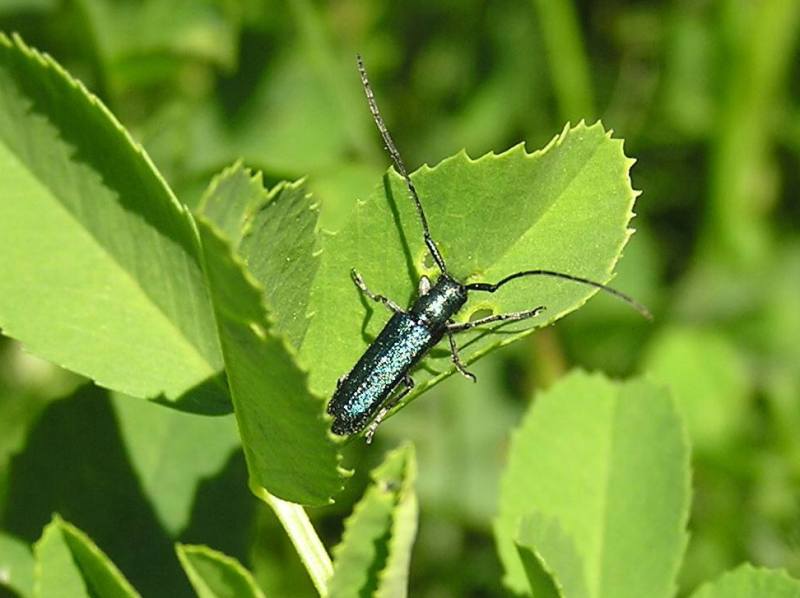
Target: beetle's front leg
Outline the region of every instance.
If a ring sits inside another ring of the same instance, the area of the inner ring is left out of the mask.
[[[369,290],[360,274],[355,269],[351,269],[351,278],[359,290],[367,297],[373,301],[382,304],[396,314],[403,313],[405,311],[390,299],[380,294],[376,294]]]
[[[398,404],[403,397],[408,394],[409,391],[414,388],[414,381],[410,376],[406,375],[400,382],[405,386],[396,396],[391,399],[381,408],[373,421],[368,426],[365,436],[367,445],[371,443],[374,435],[378,427],[387,413]]]

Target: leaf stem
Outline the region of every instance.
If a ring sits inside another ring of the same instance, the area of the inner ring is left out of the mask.
[[[320,596],[324,597],[328,596],[328,582],[333,572],[332,561],[302,506],[282,500],[268,492],[263,488],[256,487],[252,489],[258,497],[271,507],[293,544],[310,577]]]

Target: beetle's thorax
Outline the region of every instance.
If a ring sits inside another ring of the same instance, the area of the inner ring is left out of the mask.
[[[438,279],[429,292],[419,297],[410,309],[411,314],[421,321],[431,325],[443,325],[456,313],[460,310],[467,300],[467,291],[465,286],[444,273]]]

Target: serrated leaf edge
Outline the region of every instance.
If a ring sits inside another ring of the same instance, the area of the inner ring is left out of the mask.
[[[34,596],[41,596],[41,581],[43,574],[41,561],[38,557],[38,550],[49,530],[57,527],[61,533],[71,534],[79,539],[89,550],[95,556],[108,564],[108,569],[116,580],[122,585],[131,596],[139,597],[140,595],[109,557],[104,553],[86,533],[68,522],[56,513],[44,528],[40,537],[35,543],[33,552],[35,557],[34,570]],[[84,581],[85,586],[90,590],[90,584]],[[85,580],[82,571],[80,576]],[[71,553],[71,547],[67,546]],[[80,568],[76,562],[76,567]]]
[[[245,581],[250,588],[254,596],[258,598],[264,598],[264,595],[260,587],[256,584],[251,572],[247,569],[235,558],[204,545],[175,543],[175,552],[188,578],[196,578],[208,587],[203,578],[197,572],[188,558],[188,553],[202,554],[216,561],[221,562],[235,570]]]
[[[262,322],[249,322],[236,317],[231,319],[248,327],[264,339],[268,336],[276,340],[287,353],[303,379],[305,389],[311,399],[317,401],[320,405],[318,417],[326,423],[328,439],[336,446],[341,447],[347,439],[334,435],[330,430],[330,424],[333,418],[324,410],[327,400],[311,390],[308,384],[308,368],[299,362],[296,351],[281,332],[277,328],[268,308],[265,304],[265,295],[262,287],[258,280],[250,273],[243,259],[231,247],[223,233],[218,229],[214,223],[200,215],[197,219],[214,235],[223,243],[227,250],[225,258],[229,259],[241,273],[244,281],[259,298],[260,313],[266,326],[262,326]],[[345,469],[341,466],[342,458],[341,450],[337,450],[337,472],[342,479],[341,490],[345,480],[354,473],[350,470]]]
[[[98,110],[121,135],[123,142],[127,142],[127,147],[144,162],[166,194],[170,205],[179,219],[183,218],[194,232],[194,246],[199,260],[200,247],[192,215],[188,208],[178,200],[174,193],[152,161],[144,148],[134,140],[126,129],[100,99],[88,90],[81,81],[75,78],[49,54],[28,46],[18,33],[13,33],[9,36],[0,30],[0,44],[10,49],[15,49],[44,69],[54,72],[71,89],[84,97],[94,109]],[[110,383],[99,377],[84,373],[64,360],[47,359],[51,362],[62,368],[82,375],[100,387],[125,393],[134,396],[138,394],[123,385]],[[193,343],[184,337],[182,330],[177,329],[180,336],[202,362],[206,362],[205,356],[197,351]],[[176,399],[169,399],[163,392],[157,395],[142,398],[157,401],[161,399],[168,404],[174,403]],[[27,346],[6,323],[3,332],[8,336],[19,340],[23,346]],[[160,311],[159,303],[153,302],[156,308]],[[168,315],[164,314],[166,320],[170,321]],[[144,294],[149,297],[148,293],[143,290]]]

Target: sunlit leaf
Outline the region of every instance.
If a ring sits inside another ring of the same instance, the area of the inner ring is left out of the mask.
[[[790,577],[783,571],[777,570],[759,569],[749,565],[743,565],[732,571],[726,573],[716,580],[705,584],[691,595],[691,598],[800,598],[800,581]]]
[[[25,46],[21,40],[0,36],[0,235],[0,325],[6,334],[21,340],[30,352],[96,380],[99,384],[135,396],[183,402],[189,408],[211,412],[229,409],[224,384],[219,379],[222,363],[210,302],[199,260],[197,239],[189,213],[179,204],[149,160],[102,104],[49,58]]]
[[[250,572],[245,569],[237,560],[205,546],[186,545],[178,544],[176,550],[182,565],[196,593],[199,598],[263,598],[264,595],[255,582]]]
[[[88,536],[56,515],[53,520],[45,529],[41,538],[35,545],[36,566],[35,595],[44,597],[51,596],[62,596],[96,598],[135,597],[139,595],[109,559],[91,540]]]
[[[582,557],[587,595],[594,598],[609,596],[672,596],[675,591],[675,577],[687,542],[686,525],[689,501],[689,455],[684,429],[667,392],[642,380],[616,384],[600,376],[575,372],[538,397],[519,429],[513,435],[508,464],[503,479],[498,520],[495,528],[499,551],[506,571],[505,582],[512,590],[522,592],[529,586],[513,541],[521,518],[535,513],[558,522],[563,532],[573,539],[575,548]],[[576,584],[576,579],[560,579],[564,589]]]
[[[631,231],[628,227],[635,195],[627,173],[633,161],[623,155],[621,140],[614,140],[599,124],[567,128],[543,150],[528,154],[521,144],[500,155],[489,154],[474,161],[462,152],[432,168],[424,167],[413,175],[435,238],[453,275],[466,282],[500,280],[505,274],[542,267],[607,282]],[[309,305],[313,315],[300,352],[305,361],[312,364],[311,387],[327,396],[333,391],[337,378],[348,371],[388,318],[386,311],[366,304],[348,277],[351,267],[359,270],[370,288],[406,306],[414,299],[421,274],[436,275],[424,246],[417,216],[400,177],[390,172],[368,198],[361,198],[348,224],[335,235],[323,240],[320,270],[314,282]],[[462,357],[468,362],[491,350],[515,340],[579,307],[595,290],[568,282],[538,277],[515,281],[495,294],[475,293],[456,319],[463,321],[480,309],[499,313],[545,306],[548,311],[532,321],[503,326],[495,335],[485,331],[461,335]],[[417,386],[407,400],[454,371],[447,351],[437,351],[424,363],[432,372],[419,372]]]

